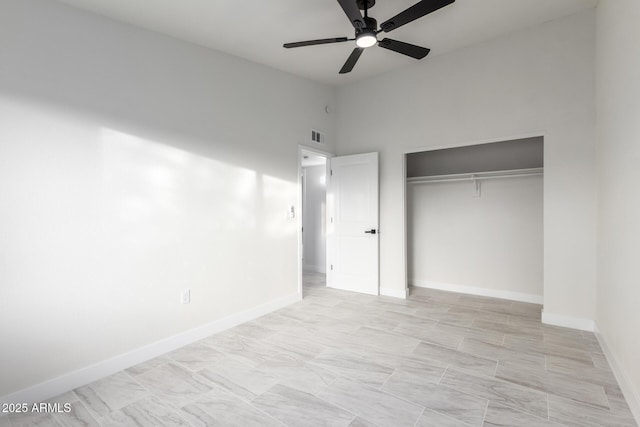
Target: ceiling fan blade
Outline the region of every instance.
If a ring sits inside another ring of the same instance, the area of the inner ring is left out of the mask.
[[[358,6],[356,0],[338,0],[338,2],[341,6],[348,18],[352,25],[357,29],[361,29],[365,27],[365,24],[362,15]]]
[[[339,74],[343,74],[351,72],[362,53],[365,49],[363,48],[356,47],[352,52],[340,71],[339,70]]]
[[[349,40],[347,37],[341,37],[339,38],[335,38],[321,39],[288,43],[286,43],[282,46],[285,48],[292,48],[308,46],[315,45],[345,42]]]
[[[380,26],[382,31],[389,32],[433,12],[456,1],[454,0],[422,0],[390,19],[384,22]]]
[[[387,38],[379,41],[378,44],[380,47],[391,50],[398,53],[412,57],[416,59],[421,59],[427,56],[430,51],[430,49],[395,40]]]

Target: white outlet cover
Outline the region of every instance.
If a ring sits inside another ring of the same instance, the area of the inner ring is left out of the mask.
[[[184,304],[189,304],[190,302],[190,291],[188,288],[187,290],[183,290],[181,294],[181,303]]]

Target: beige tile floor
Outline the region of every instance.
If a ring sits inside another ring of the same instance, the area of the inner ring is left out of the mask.
[[[408,300],[360,295],[325,288],[323,275],[306,275],[304,301],[57,397],[56,401],[73,403],[71,414],[35,415],[0,419],[0,427],[36,426],[322,426],[627,426],[636,425],[608,364],[593,334],[544,325],[540,322],[541,306],[446,292],[414,288]]]

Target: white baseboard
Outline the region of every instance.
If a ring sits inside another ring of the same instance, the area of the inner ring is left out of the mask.
[[[593,320],[589,319],[579,318],[574,317],[560,314],[545,312],[543,309],[542,316],[542,323],[557,326],[575,329],[592,332],[594,331],[595,324]]]
[[[413,286],[467,294],[491,297],[510,300],[538,304],[543,304],[543,297],[539,295],[522,293],[503,290],[497,290],[471,286],[423,280],[410,279],[409,283]]]
[[[401,290],[402,289],[382,288],[382,286],[379,290],[380,295],[403,299],[406,299],[408,294],[408,290],[407,289]]]
[[[117,356],[43,382],[5,396],[0,397],[0,406],[6,403],[33,403],[42,402],[76,388],[113,374],[130,367],[159,356],[209,336],[272,312],[301,300],[301,293],[296,293],[274,300],[249,310],[243,311],[184,332]]]
[[[630,377],[620,363],[618,359],[612,351],[606,339],[599,330],[596,323],[594,329],[594,333],[600,345],[621,389],[629,407],[638,425],[640,425],[640,392],[629,380]]]

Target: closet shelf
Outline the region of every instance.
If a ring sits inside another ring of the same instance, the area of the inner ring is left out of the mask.
[[[543,168],[525,168],[527,169],[505,170],[469,173],[442,175],[415,177],[407,178],[407,184],[424,184],[445,182],[468,181],[475,181],[491,179],[499,179],[534,176],[543,175]]]

